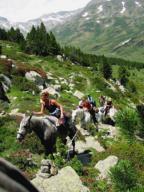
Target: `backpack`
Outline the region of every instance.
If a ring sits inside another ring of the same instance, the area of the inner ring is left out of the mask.
[[[87,99],[93,107],[96,107],[96,102],[93,98],[92,96],[88,95],[88,99]]]

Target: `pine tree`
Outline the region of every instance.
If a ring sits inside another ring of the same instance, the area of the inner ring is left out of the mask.
[[[31,30],[27,35],[26,40],[26,44],[25,48],[26,52],[31,53],[36,53],[36,30],[34,26],[33,25]]]
[[[118,74],[120,82],[122,85],[126,86],[126,85],[128,82],[129,73],[126,67],[122,65],[122,66],[119,67]]]
[[[48,55],[48,47],[47,36],[47,32],[45,27],[43,23],[41,23],[40,27],[37,28],[37,37],[36,41],[37,49],[38,52],[36,53],[39,55],[44,56]]]
[[[49,35],[50,39],[50,51],[53,55],[57,55],[60,54],[60,46],[57,42],[55,37],[51,31]]]
[[[17,29],[15,30],[12,26],[11,28],[8,32],[7,37],[8,35],[8,40],[14,42],[20,43],[24,41],[24,37],[22,33],[21,33],[19,29]]]
[[[7,32],[5,30],[0,28],[0,40],[7,40],[8,38]]]
[[[112,66],[111,66],[109,62],[108,64],[107,58],[103,56],[101,59],[100,70],[102,74],[105,79],[110,79],[112,76]]]

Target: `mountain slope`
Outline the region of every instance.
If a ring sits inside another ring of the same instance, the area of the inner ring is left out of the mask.
[[[55,33],[59,41],[64,44],[70,44],[80,46],[84,51],[92,53],[101,54],[125,56],[125,49],[128,53],[127,58],[132,58],[130,53],[134,52],[136,56],[136,54],[140,51],[143,55],[144,51],[142,44],[143,44],[144,36],[142,32],[144,28],[144,1],[140,0],[137,1],[133,0],[122,1],[116,0],[93,0],[79,13],[72,18],[74,19],[67,22],[62,26],[55,27]],[[136,48],[134,42],[132,41],[136,41],[137,46]],[[138,57],[140,61],[143,58]],[[129,46],[129,50],[128,52],[127,46]]]

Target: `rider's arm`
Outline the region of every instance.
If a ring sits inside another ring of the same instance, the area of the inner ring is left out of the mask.
[[[60,104],[55,100],[51,100],[51,102],[59,108],[61,112],[61,114],[60,118],[63,118],[64,116],[64,111],[62,105]]]
[[[33,112],[34,115],[43,115],[44,113],[44,107],[45,103],[42,101],[40,101],[41,107],[39,112]]]

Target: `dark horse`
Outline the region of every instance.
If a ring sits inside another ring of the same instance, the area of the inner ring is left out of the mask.
[[[26,115],[21,121],[19,129],[17,133],[17,139],[20,141],[22,141],[27,133],[32,133],[30,132],[34,131],[41,141],[45,148],[45,151],[47,155],[54,152],[56,141],[57,135],[58,137],[59,135],[66,144],[66,137],[69,136],[71,140],[72,138],[73,151],[75,151],[75,141],[76,127],[71,123],[71,119],[70,117],[66,117],[66,120],[64,125],[60,125],[60,126],[56,128],[56,126],[50,120],[47,116],[42,117],[30,116],[26,117]]]
[[[38,190],[33,186],[31,182],[27,180],[27,179],[22,172],[12,165],[12,164],[1,158],[0,159],[0,192],[32,192],[38,192]]]

